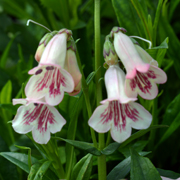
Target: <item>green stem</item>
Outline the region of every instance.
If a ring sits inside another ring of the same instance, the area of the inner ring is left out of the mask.
[[[89,97],[88,86],[86,82],[86,81],[82,68],[79,55],[77,50],[77,59],[78,65],[82,75],[82,89],[84,96],[86,104],[88,114],[88,118],[90,118],[92,114],[92,110]],[[94,146],[95,147],[97,148],[97,142],[94,130],[91,128],[90,127],[91,135]]]
[[[60,158],[58,154],[58,150],[54,144],[54,142],[53,144],[51,139],[46,145],[42,145],[47,155],[48,159],[52,161],[52,164],[54,168],[56,173],[57,173],[58,178],[63,179],[65,179],[65,173],[63,167],[61,163]]]
[[[99,80],[101,77],[101,71],[97,71],[98,70],[98,69],[101,65],[101,51],[100,26],[100,0],[95,0],[94,3],[94,22],[95,40],[95,71],[97,72],[95,81],[96,81],[97,100],[97,105],[98,107],[99,103],[102,99],[102,95],[101,82],[99,82]],[[105,180],[106,178],[106,156],[104,155],[102,155],[98,157],[98,179],[101,180]],[[99,133],[99,148],[100,150],[104,148],[105,146],[104,134]]]
[[[158,114],[157,110],[158,98],[155,98],[153,101],[153,109],[152,114],[153,118],[151,126],[153,125],[157,125],[158,123]],[[156,133],[156,130],[152,130],[150,133],[149,141],[148,145],[149,149],[153,149],[152,148],[154,145],[154,141]]]
[[[111,134],[109,130],[108,135],[106,142],[106,146],[108,146],[110,144],[111,140]]]

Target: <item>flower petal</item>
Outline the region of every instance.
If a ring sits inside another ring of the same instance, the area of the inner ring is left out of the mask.
[[[111,126],[111,119],[107,116],[110,116],[106,113],[108,113],[108,107],[109,103],[103,105],[101,105],[96,108],[93,114],[89,120],[88,122],[89,126],[93,128],[96,131],[100,133],[104,133],[110,130]]]
[[[148,77],[153,79],[156,83],[161,84],[165,83],[167,80],[167,76],[165,72],[161,69],[157,67],[152,65],[149,70],[148,75]],[[153,77],[155,74],[156,78]]]
[[[56,108],[44,104],[30,103],[26,106],[22,106],[18,109],[17,114],[14,119],[12,123],[12,125],[15,131],[21,134],[26,134],[26,133],[31,131],[32,130],[33,137],[36,142],[41,144],[45,144],[49,141],[50,137],[50,132],[55,133],[58,131],[60,131],[66,122],[64,118],[60,115],[56,109]]]
[[[64,91],[69,93],[73,91],[74,89],[74,82],[72,76],[70,75],[71,74],[66,71],[67,70],[61,69],[61,72],[63,80],[64,83],[62,83],[63,89]]]
[[[32,130],[32,134],[33,138],[35,141],[36,142],[40,144],[47,144],[47,143],[50,139],[51,135],[50,137],[50,130],[48,129],[45,131],[44,129],[40,130],[39,130],[37,126],[33,128],[35,129]]]
[[[68,92],[72,91],[74,87],[74,83],[72,78],[70,74],[64,70],[59,68],[55,66],[42,66],[41,68],[36,71],[36,72],[30,79],[26,86],[25,91],[26,95],[29,100],[34,100],[34,101],[42,98],[45,97],[46,101],[48,104],[53,106],[59,104],[62,100],[64,96],[64,91]]]
[[[60,114],[57,110],[57,109],[51,106],[48,106],[49,110],[53,115],[55,117],[53,117],[55,120],[55,122],[49,121],[48,124],[49,122],[49,126],[50,132],[54,134],[55,133],[61,131],[62,127],[66,124],[66,121]]]
[[[126,79],[125,84],[125,91],[128,97],[136,97],[137,95],[138,94],[145,99],[153,99],[157,96],[158,92],[158,89],[156,83],[162,83],[166,82],[167,78],[166,74],[160,69],[154,66],[151,66],[147,73],[143,73],[137,72],[137,74],[135,78],[133,79]]]
[[[16,132],[21,134],[25,134],[29,132],[33,129],[35,123],[33,118],[29,121],[27,119],[27,115],[33,112],[36,107],[33,103],[29,104],[28,106],[24,106],[24,105],[19,107],[17,111],[17,113],[13,121],[12,122],[12,126]],[[32,115],[32,117],[33,117],[33,113]]]
[[[132,129],[128,122],[127,122],[125,126],[123,128],[122,125],[116,126],[115,125],[113,122],[111,130],[111,135],[114,141],[118,142],[119,143],[123,142],[124,141],[128,138],[130,137]]]
[[[13,99],[12,102],[13,100],[13,105],[19,104],[23,104],[26,105],[28,101],[25,99]]]
[[[128,103],[128,105],[125,110],[126,112],[127,117],[127,121],[129,121],[129,123],[132,128],[139,129],[147,129],[150,125],[152,121],[152,116],[144,107],[139,104],[135,102],[132,102]]]
[[[151,64],[149,65],[153,65],[157,67],[158,67],[158,62],[151,57],[144,49],[139,46],[140,45],[135,44],[135,47],[139,54],[142,60],[146,63]]]

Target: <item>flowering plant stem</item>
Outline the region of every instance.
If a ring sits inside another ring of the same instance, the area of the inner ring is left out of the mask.
[[[46,145],[42,145],[48,157],[48,159],[52,161],[52,164],[54,168],[56,173],[57,173],[58,178],[63,179],[65,179],[65,173],[63,167],[61,163],[60,158],[58,154],[58,150],[56,145],[55,147],[55,143],[51,142],[53,141],[51,139]]]
[[[82,75],[82,89],[84,96],[86,104],[88,114],[88,118],[90,118],[92,114],[92,110],[90,102],[88,90],[88,86],[86,82],[84,74],[82,68],[80,58],[77,50],[77,59],[78,65]],[[97,148],[97,142],[94,130],[91,128],[90,127],[91,135],[94,146],[95,147]]]
[[[100,69],[98,72],[97,70],[101,65],[101,50],[100,33],[100,0],[95,0],[94,3],[94,22],[95,40],[95,71],[97,71],[96,77],[95,82],[96,80],[97,99],[97,105],[99,105],[99,103],[102,99],[102,93],[101,84],[99,81],[99,80],[101,77],[101,73]],[[106,156],[104,155],[102,155],[98,157],[98,179],[101,180],[105,180],[106,178]],[[104,134],[100,133],[99,134],[99,148],[100,150],[104,148],[105,146]]]

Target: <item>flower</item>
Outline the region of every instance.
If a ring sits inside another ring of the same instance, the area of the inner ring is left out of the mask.
[[[50,133],[55,133],[61,130],[64,125],[66,121],[59,113],[54,107],[48,105],[44,100],[45,99],[41,99],[37,101],[31,101],[27,99],[13,99],[13,105],[18,104],[24,104],[18,108],[17,113],[13,121],[12,122],[12,126],[16,132],[21,134],[25,134],[31,131],[32,131],[32,134],[33,138],[37,143],[42,144],[46,144],[50,139]]]
[[[53,31],[55,32],[48,33],[44,35],[44,36],[40,41],[37,49],[35,54],[35,58],[37,62],[39,62],[43,53],[44,50],[48,43],[52,38],[56,33],[57,35],[57,31]]]
[[[158,64],[156,60],[155,60],[143,49],[138,45],[135,45],[135,47],[140,56],[143,61],[151,65],[150,66],[149,70],[145,73],[142,73],[138,71],[137,70],[136,76],[132,79],[126,79],[125,82],[125,91],[128,97],[137,97],[138,93],[142,98],[147,99],[153,99],[157,96],[158,92],[158,88],[156,84],[162,84],[166,82],[167,80],[167,76],[165,72],[159,68],[158,69]]]
[[[63,69],[65,64],[66,53],[67,45],[68,34],[64,31],[60,31],[59,33],[52,38],[46,47],[42,55],[40,62],[38,66],[29,71],[29,74],[34,74],[30,79],[27,84],[25,88],[25,93],[28,99],[34,101],[42,98],[45,97],[45,100],[48,104],[53,106],[59,104],[62,100],[64,96],[64,92],[72,92],[74,88],[74,82],[72,76],[67,71]]]
[[[117,54],[120,59],[125,67],[127,72],[126,77],[128,79],[133,79],[136,75],[137,71],[141,72],[142,73],[146,73],[149,69],[150,65],[147,63],[143,62],[133,43],[130,38],[119,30],[118,31],[113,33],[114,37],[114,47]]]
[[[138,45],[134,45],[130,38],[126,35],[122,33],[120,29],[114,29],[112,35],[113,33],[114,39],[114,45],[116,52],[121,60],[127,71],[125,83],[125,91],[127,96],[130,97],[135,98],[139,94],[142,98],[147,99],[153,99],[157,96],[158,92],[158,88],[156,84],[162,84],[166,82],[167,81],[167,77],[165,72],[156,66],[158,66],[157,60],[156,62],[146,51],[145,51],[139,46]]]
[[[73,40],[69,41],[68,40],[68,45],[66,54],[66,58],[64,68],[66,71],[70,73],[74,81],[74,89],[71,93],[67,93],[72,96],[76,95],[80,92],[81,88],[81,81],[82,75],[79,69],[76,56],[76,49],[75,44]]]
[[[158,92],[158,88],[156,84],[162,84],[166,82],[167,81],[167,77],[165,72],[159,68],[151,65],[149,69],[146,73],[142,73],[138,71],[137,72],[136,76],[132,79],[126,79],[125,82],[125,91],[128,97],[137,97],[138,93],[142,98],[147,99],[153,99],[157,96]]]
[[[104,59],[107,65],[114,65],[118,63],[118,57],[115,51],[113,44],[111,43],[109,35],[107,35],[104,43],[103,52]]]
[[[126,140],[131,134],[131,130],[132,128],[139,129],[145,129],[149,127],[151,123],[152,119],[152,117],[150,113],[146,110],[139,104],[132,101],[134,101],[138,99],[136,98],[130,98],[126,96],[124,89],[125,74],[124,73],[119,67],[118,65],[111,65],[105,74],[105,83],[107,91],[108,97],[106,100],[101,101],[101,105],[96,108],[93,114],[89,120],[88,123],[94,130],[100,133],[104,133],[110,130],[112,138],[117,142],[120,143]]]

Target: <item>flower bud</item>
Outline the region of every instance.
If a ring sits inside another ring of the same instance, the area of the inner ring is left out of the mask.
[[[118,63],[118,57],[116,53],[113,45],[109,39],[110,38],[106,38],[104,45],[103,53],[104,59],[105,57],[105,62],[109,65],[114,65]]]
[[[67,48],[66,57],[64,68],[66,71],[70,73],[74,81],[74,90],[70,93],[68,94],[72,96],[73,96],[79,93],[81,89],[81,78],[82,76],[80,71],[78,65],[75,52],[76,52],[76,47],[74,41],[75,40],[70,39],[67,44]]]
[[[53,31],[55,32],[45,34],[41,40],[40,41],[37,49],[35,54],[35,58],[37,62],[39,62],[41,58],[43,52],[48,43],[52,38],[56,33],[57,35],[57,31]]]
[[[114,38],[114,33],[116,33],[121,32],[125,34],[127,31],[125,28],[119,27],[113,27],[110,34],[111,38]]]

